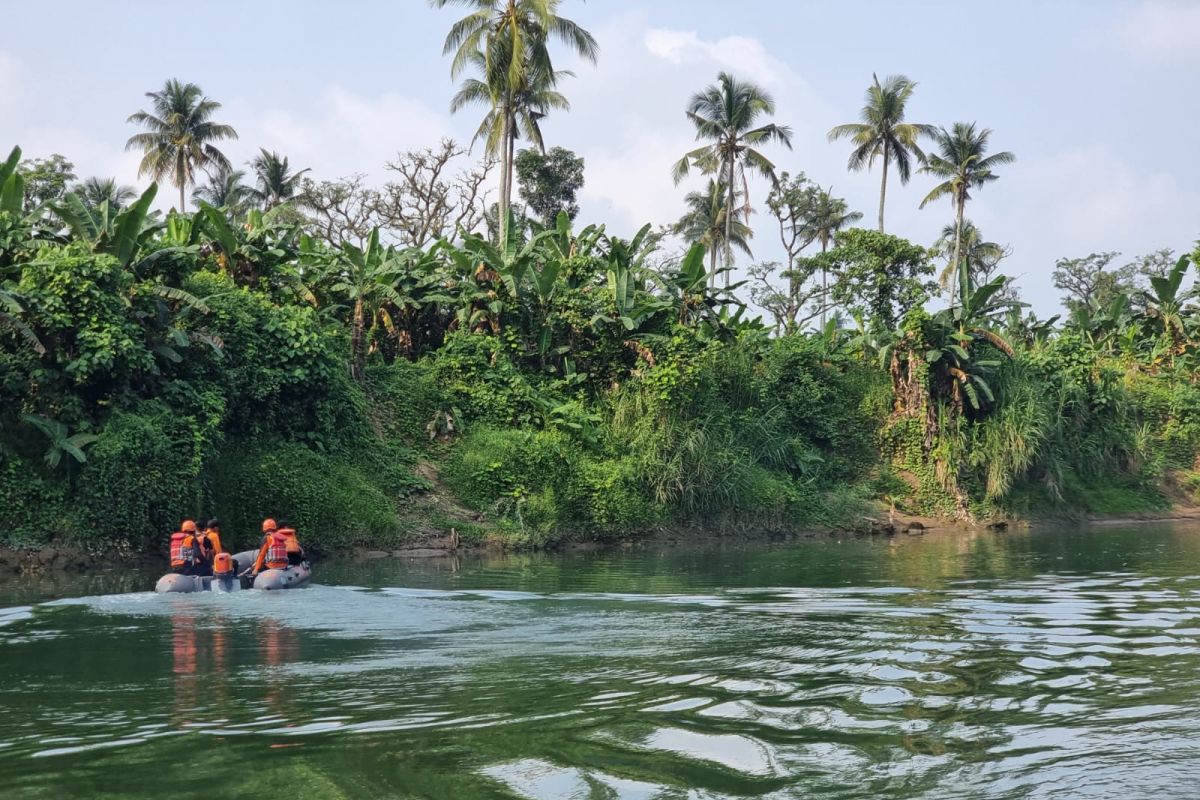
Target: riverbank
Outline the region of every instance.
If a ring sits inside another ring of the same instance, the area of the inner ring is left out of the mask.
[[[820,538],[906,538],[931,534],[997,532],[1026,529],[1112,527],[1159,523],[1200,522],[1200,506],[1185,504],[1158,511],[1119,515],[1016,517],[974,522],[942,517],[882,513],[863,517],[858,527],[685,525],[665,526],[626,537],[599,539],[569,536],[540,547],[516,546],[503,531],[488,531],[486,525],[478,525],[469,539],[452,526],[447,532],[425,531],[397,546],[387,548],[357,547],[320,554],[318,561],[343,561],[420,560],[489,553],[498,555],[515,552],[604,552],[699,548],[730,543],[749,546],[774,545]],[[165,564],[165,552],[123,552],[111,549],[97,552],[69,543],[54,543],[42,546],[23,548],[0,546],[0,575],[28,575],[101,571],[124,567],[153,570]]]

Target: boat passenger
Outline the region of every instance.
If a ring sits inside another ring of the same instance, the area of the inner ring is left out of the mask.
[[[299,542],[296,530],[289,525],[286,521],[283,521],[279,527],[278,532],[286,537],[286,545],[289,565],[294,566],[298,565],[304,562],[305,558],[305,551]]]
[[[274,519],[268,519],[263,522],[264,537],[255,562],[251,570],[251,575],[256,576],[264,569],[286,569],[289,565],[287,543],[288,537],[280,532]]]
[[[216,518],[210,518],[205,526],[205,530],[200,539],[201,550],[207,561],[211,564],[214,560],[215,556],[225,551],[220,538],[220,521]]]
[[[199,557],[199,551],[197,539],[197,527],[193,520],[187,519],[182,522],[180,529],[171,535],[169,555],[171,570],[178,574],[190,575],[197,574],[195,570]]]

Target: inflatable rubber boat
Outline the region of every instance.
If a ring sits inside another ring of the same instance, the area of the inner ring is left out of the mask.
[[[299,588],[307,585],[311,578],[312,572],[310,564],[306,562],[283,569],[264,569],[252,582],[249,576],[239,577],[238,573],[244,571],[254,564],[258,551],[250,550],[233,555],[234,573],[224,576],[201,576],[170,573],[163,576],[156,582],[155,593],[189,593],[207,591],[223,593],[245,589],[276,590]]]
[[[270,569],[264,570],[255,578],[251,588],[261,590],[277,590],[299,588],[305,586],[311,578],[312,572],[310,564],[306,561],[296,565],[290,566],[284,569]]]
[[[226,577],[200,576],[169,573],[160,577],[155,586],[155,593],[187,593],[209,591],[221,593],[242,590],[243,586],[240,578],[236,576]]]

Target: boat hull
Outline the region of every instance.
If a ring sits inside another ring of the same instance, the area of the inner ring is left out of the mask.
[[[284,569],[268,569],[260,573],[250,586],[244,586],[238,577],[227,578],[186,575],[170,573],[163,576],[156,582],[155,593],[189,593],[209,591],[223,593],[249,588],[270,591],[299,588],[309,584],[313,570],[307,562]],[[257,556],[257,551],[249,550],[234,555],[235,571],[241,573],[251,568]]]
[[[253,589],[272,591],[305,587],[311,578],[312,572],[311,567],[307,562],[283,569],[270,569],[262,571],[256,578],[253,585]]]

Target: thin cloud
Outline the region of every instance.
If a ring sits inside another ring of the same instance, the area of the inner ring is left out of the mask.
[[[1167,2],[1163,0],[1145,0],[1131,8],[1119,17],[1112,33],[1124,47],[1136,56],[1152,60],[1177,60],[1200,61],[1200,3],[1190,2]]]
[[[280,151],[297,167],[311,167],[316,176],[327,179],[361,173],[377,179],[384,178],[384,164],[403,150],[428,146],[454,133],[449,114],[436,111],[420,101],[395,93],[370,96],[357,93],[339,85],[331,85],[318,94],[314,102],[303,110],[273,107],[256,112],[245,99],[225,106],[226,116],[239,131],[240,140],[238,148],[228,148],[250,159],[260,146]]]

